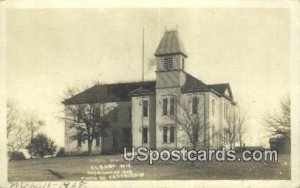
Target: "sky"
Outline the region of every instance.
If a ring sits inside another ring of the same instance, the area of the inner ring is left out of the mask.
[[[289,10],[281,8],[212,8],[180,9],[153,9],[8,9],[6,17],[7,65],[7,95],[9,99],[15,100],[24,111],[32,111],[38,114],[40,118],[45,121],[46,125],[41,131],[53,138],[59,146],[64,146],[64,123],[60,118],[63,114],[62,100],[67,87],[91,85],[96,79],[102,83],[109,83],[133,81],[140,81],[142,76],[142,30],[145,29],[145,76],[147,80],[155,80],[155,67],[151,66],[156,48],[165,30],[176,28],[187,52],[186,71],[208,84],[221,83],[230,83],[234,98],[241,110],[246,111],[247,119],[245,125],[247,129],[246,145],[267,145],[267,139],[264,124],[264,118],[279,108],[280,100],[289,95],[289,69],[290,23]]]

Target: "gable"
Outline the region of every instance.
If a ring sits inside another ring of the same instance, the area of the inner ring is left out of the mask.
[[[224,93],[225,95],[230,96],[230,94],[228,89],[227,87]]]

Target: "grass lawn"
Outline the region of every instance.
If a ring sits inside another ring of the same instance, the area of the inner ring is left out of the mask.
[[[243,179],[276,179],[280,180],[285,179],[290,179],[290,155],[278,155],[279,162],[196,162],[192,167],[190,162],[165,162],[159,161],[150,166],[147,162],[140,162],[136,161],[130,162],[125,162],[121,155],[99,155],[101,156],[83,157],[67,157],[55,158],[35,159],[20,161],[13,161],[8,163],[8,173],[9,181],[41,181],[64,180],[83,180],[82,178],[91,178],[86,180],[101,180],[100,176],[109,178],[106,180],[117,179],[130,179],[134,180],[138,179],[153,180],[189,180],[196,179],[200,180]],[[104,174],[96,174],[96,172],[103,173],[107,172],[115,174],[123,170],[130,170],[129,174],[139,174],[139,177],[121,177],[117,175],[111,178]],[[130,167],[120,168],[119,164],[130,164]],[[116,166],[107,166],[108,164],[112,165],[116,164]]]

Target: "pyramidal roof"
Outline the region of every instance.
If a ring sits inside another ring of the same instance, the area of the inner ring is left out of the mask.
[[[176,30],[168,30],[167,32],[166,30],[156,50],[154,55],[157,56],[167,55],[176,54],[181,54],[186,57],[187,57],[187,54],[183,45],[178,35],[178,31]]]

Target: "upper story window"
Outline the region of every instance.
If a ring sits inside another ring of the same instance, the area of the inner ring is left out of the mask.
[[[175,113],[175,100],[176,99],[172,98],[170,100],[170,115],[174,115]]]
[[[132,109],[133,108],[129,107],[129,111],[128,115],[129,117],[129,121],[131,121],[132,117]]]
[[[83,119],[84,119],[82,110],[78,110],[76,116],[74,116],[74,121],[78,123],[83,123]]]
[[[94,112],[93,116],[95,120],[95,121],[99,121],[100,117],[100,107],[96,107],[94,108]]]
[[[173,67],[173,57],[171,56],[166,56],[165,58],[164,56],[163,62],[164,66],[164,70],[171,70]]]
[[[167,116],[165,115],[167,115],[167,111],[168,101],[167,99],[163,99],[163,115]]]
[[[215,112],[215,99],[213,99],[212,102],[212,116],[214,116]]]
[[[197,114],[198,112],[198,104],[199,102],[198,97],[194,97],[192,101],[192,114]]]
[[[143,102],[143,117],[148,117],[148,102],[149,101],[145,100]]]

